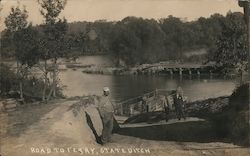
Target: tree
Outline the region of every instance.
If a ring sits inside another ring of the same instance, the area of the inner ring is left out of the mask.
[[[113,41],[111,47],[112,53],[114,57],[115,59],[116,57],[116,62],[117,66],[124,65],[120,62],[122,61],[125,61],[126,65],[134,65],[137,61],[137,56],[139,52],[139,50],[141,46],[141,42],[140,40],[130,28],[125,26],[121,23],[118,23],[118,24],[115,30],[114,31]]]
[[[17,31],[14,35],[13,40],[15,44],[15,47],[18,51],[18,53],[16,53],[16,58],[19,62],[20,69],[19,70],[19,78],[22,83],[22,88],[21,93],[25,91],[26,95],[28,89],[24,88],[26,87],[28,88],[26,84],[25,86],[25,82],[29,79],[28,77],[30,73],[29,72],[30,68],[31,68],[39,61],[38,44],[37,40],[38,36],[37,32],[30,24],[28,27]]]
[[[22,81],[23,77],[22,73],[23,69],[22,70],[22,65],[20,65],[20,61],[18,56],[22,55],[19,51],[20,46],[17,45],[19,45],[21,41],[19,40],[15,40],[14,37],[18,31],[20,31],[26,28],[27,28],[28,24],[27,20],[28,16],[28,13],[25,8],[22,10],[21,10],[18,5],[16,8],[12,7],[11,10],[10,14],[5,18],[5,21],[4,21],[7,28],[7,33],[9,36],[9,42],[11,42],[10,46],[11,45],[12,45],[14,50],[17,63],[17,73],[19,82],[20,98],[23,99],[23,83]]]
[[[31,26],[33,25],[29,25],[28,27],[17,31],[14,35],[13,38],[13,40],[15,44],[16,49],[18,49],[18,53],[16,55],[17,60],[19,60],[20,64],[21,65],[26,67],[24,68],[29,68],[36,64],[39,60],[40,57],[38,56],[40,55],[38,49],[38,32]]]
[[[246,24],[243,19],[243,14],[241,13],[233,13],[229,12],[226,17],[225,21],[223,22],[222,29],[222,33],[217,41],[217,46],[216,51],[214,55],[214,60],[219,64],[227,68],[233,68],[237,67],[242,68],[239,70],[247,70],[245,69],[244,68],[244,61],[247,61],[247,53],[248,55],[247,48],[247,28]]]
[[[145,63],[153,63],[165,58],[161,55],[164,54],[165,49],[164,44],[164,37],[165,39],[164,33],[155,20],[151,19],[151,20],[133,17],[128,17],[117,23],[112,33],[112,40],[110,48],[116,58],[118,58],[118,62],[124,61],[128,66],[133,65]]]
[[[51,96],[52,93],[55,98],[56,96],[56,87],[58,83],[58,79],[57,77],[59,70],[58,72],[57,63],[57,59],[65,55],[65,50],[66,46],[65,41],[65,37],[67,30],[67,23],[66,19],[61,19],[60,20],[59,15],[63,9],[64,9],[66,4],[66,0],[38,0],[38,4],[39,3],[41,7],[41,11],[40,11],[42,15],[45,19],[45,22],[43,26],[43,31],[44,35],[42,43],[44,51],[44,57],[43,57],[45,62],[44,69],[45,73],[44,75],[45,79],[44,94],[43,98],[45,101],[46,87],[48,83],[47,73],[48,75],[47,60],[49,59],[53,59],[53,76],[52,80],[53,80],[51,89],[47,97],[47,100],[49,100]]]
[[[238,3],[240,7],[243,7],[244,11],[244,18],[247,25],[247,30],[248,32],[247,31],[248,37],[248,54],[249,52],[248,56],[250,53],[250,16],[249,18],[250,14],[250,1],[239,0]],[[248,68],[250,68],[250,64],[248,64]]]
[[[9,31],[4,30],[4,31],[1,32],[1,42],[0,40],[1,47],[1,57],[4,58],[15,58],[15,50],[12,39],[13,37],[12,38],[12,33]]]
[[[5,21],[5,25],[6,25],[8,31],[13,32],[15,32],[22,29],[27,27],[28,25],[28,20],[27,22],[28,14],[28,13],[26,9],[21,10],[19,6],[15,7],[17,8],[12,7],[11,10],[10,14],[6,17]]]

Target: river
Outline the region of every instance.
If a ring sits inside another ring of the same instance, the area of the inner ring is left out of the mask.
[[[227,95],[230,95],[233,91],[237,83],[236,79],[220,79],[200,78],[195,77],[191,78],[183,78],[181,79],[177,76],[173,78],[166,76],[157,76],[135,75],[118,76],[116,75],[102,75],[88,74],[82,73],[82,69],[73,70],[68,68],[68,70],[60,72],[60,77],[61,83],[66,87],[63,87],[63,92],[67,97],[77,96],[97,94],[98,95],[102,94],[102,87],[107,86],[110,88],[112,97],[115,100],[123,100],[134,97],[142,95],[144,93],[152,91],[156,89],[167,89],[169,90],[176,89],[177,86],[181,86],[183,88],[185,96],[191,101],[209,98]],[[84,56],[77,61],[83,64],[88,64],[109,65],[113,63],[107,57],[101,56]]]

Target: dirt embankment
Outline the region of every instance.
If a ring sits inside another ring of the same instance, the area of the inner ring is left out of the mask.
[[[86,111],[90,116],[98,135],[101,133],[102,126],[100,118],[95,108],[90,105],[79,105],[79,100],[58,100],[53,103],[35,106],[25,107],[7,114],[1,113],[1,123],[6,123],[1,127],[1,153],[4,156],[18,156],[49,155],[102,155],[100,154],[109,155],[167,155],[230,155],[250,155],[250,149],[243,149],[237,146],[231,144],[215,142],[211,143],[177,142],[171,141],[159,141],[147,140],[134,137],[115,134],[112,139],[112,143],[102,146],[96,143],[96,138],[87,122],[86,115]],[[144,149],[144,153],[141,151],[137,151],[134,149]],[[132,154],[128,152],[128,149],[133,149]],[[112,153],[111,150],[116,148],[119,149]],[[123,148],[128,153],[122,153]],[[92,148],[95,153],[90,153]],[[102,153],[105,148],[106,153]],[[151,152],[147,152],[148,149]]]
[[[6,133],[3,140],[2,153],[12,155],[20,155],[23,151],[23,155],[29,155],[31,147],[61,147],[79,145],[95,145],[95,138],[89,127],[87,126],[85,112],[86,110],[83,108],[77,110],[77,115],[70,108],[70,106],[78,101],[58,101],[58,103],[52,104],[47,104],[40,106],[29,108],[25,110],[25,108],[7,114],[7,123],[8,125],[4,128],[7,128]],[[100,134],[100,130],[96,132]]]

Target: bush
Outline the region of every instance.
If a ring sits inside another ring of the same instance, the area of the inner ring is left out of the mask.
[[[247,114],[250,112],[248,111],[244,111],[236,114],[235,118],[232,122],[230,131],[231,137],[234,143],[241,145],[249,145],[248,138],[249,140],[249,135],[248,130],[249,130],[248,126],[248,121]]]
[[[249,145],[248,139],[249,137],[248,129],[249,130],[248,118],[249,110],[248,112],[249,106],[248,107],[249,101],[249,84],[243,84],[237,88],[229,98],[229,103],[228,107],[221,112],[217,114],[216,114],[211,118],[213,125],[215,131],[219,138],[220,137],[230,139],[233,143],[246,146]]]
[[[2,96],[6,96],[8,95],[10,91],[15,90],[16,90],[17,86],[17,81],[16,76],[14,72],[10,70],[10,67],[2,63],[0,65],[0,95]]]
[[[249,83],[245,83],[247,84],[244,84],[240,86],[235,90],[231,96],[230,95],[229,102],[230,108],[235,109],[237,111],[243,110],[243,109],[248,107],[249,101]]]
[[[2,63],[0,65],[0,96],[10,98],[18,98],[19,96],[19,88],[17,76],[15,72],[10,69],[10,67]],[[43,91],[44,85],[44,81],[35,77],[31,77],[27,76],[22,80],[23,84],[24,99],[26,102],[30,102],[40,100],[42,100]],[[62,90],[60,86],[57,86],[56,90],[58,98],[59,97],[63,97],[63,95]],[[49,93],[51,86],[47,86],[46,94],[47,93]]]
[[[44,85],[45,85],[43,80],[33,77],[29,77],[31,78],[25,78],[27,79],[23,80],[23,88],[25,100],[27,102],[38,101],[42,100],[43,92]],[[56,89],[57,97],[64,97],[61,89],[60,86],[57,86]],[[51,86],[49,85],[45,88],[47,88],[46,93],[48,94],[50,91]]]
[[[249,137],[249,131],[248,133],[249,127],[248,119],[249,109],[249,82],[238,87],[230,97],[229,101],[229,105],[230,109],[234,111],[231,115],[233,118],[231,122],[230,134],[233,141],[234,142],[241,145],[249,145],[248,139]]]

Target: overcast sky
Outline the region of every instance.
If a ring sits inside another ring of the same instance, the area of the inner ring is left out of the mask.
[[[211,14],[218,13],[225,15],[230,9],[232,12],[237,11],[243,12],[241,8],[237,5],[237,0],[68,0],[65,10],[61,14],[61,16],[66,18],[69,22],[78,21],[93,21],[102,19],[106,19],[110,21],[115,21],[120,20],[128,16],[134,16],[146,18],[153,18],[157,19],[169,16],[170,15],[183,18],[187,18],[187,20],[194,20],[200,17],[209,17]],[[25,5],[28,12],[29,12],[29,16],[28,20],[35,24],[39,24],[43,22],[43,20],[39,12],[39,6],[36,0],[19,0],[21,5]],[[9,14],[11,6],[17,6],[17,0],[2,0],[1,4],[3,9],[1,13],[1,21],[0,30],[4,29],[3,19]]]

